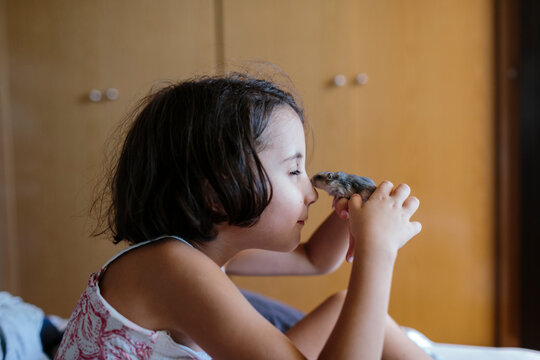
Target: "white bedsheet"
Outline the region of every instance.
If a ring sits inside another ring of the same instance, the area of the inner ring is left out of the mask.
[[[440,343],[434,342],[430,340],[420,332],[412,328],[402,327],[409,338],[436,360],[540,360],[540,352],[521,348],[503,348],[450,344]]]
[[[536,351],[518,348],[506,348],[486,347],[459,345],[434,343],[432,350],[437,360],[518,360],[540,360],[540,352]]]

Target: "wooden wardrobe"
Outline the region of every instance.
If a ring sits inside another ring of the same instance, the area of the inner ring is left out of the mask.
[[[120,248],[101,238],[89,237],[95,223],[87,213],[114,141],[110,136],[130,109],[158,81],[183,79],[198,73],[237,69],[237,64],[255,60],[273,62],[289,75],[304,103],[312,131],[308,138],[308,171],[343,170],[381,180],[408,183],[422,204],[415,218],[423,223],[423,232],[402,249],[395,268],[390,313],[400,324],[416,328],[435,341],[479,345],[494,345],[495,270],[494,55],[493,1],[483,0],[432,1],[318,0],[252,0],[66,1],[0,0],[0,43],[2,166],[1,266],[2,287],[53,314],[69,316],[90,275]],[[307,312],[332,293],[347,286],[350,265],[345,264],[332,275],[306,278],[233,278],[238,285],[279,299]],[[319,202],[313,206],[305,232],[306,239],[330,210],[331,199],[322,193]]]

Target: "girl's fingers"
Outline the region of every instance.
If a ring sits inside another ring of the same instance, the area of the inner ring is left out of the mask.
[[[383,181],[376,189],[371,196],[373,198],[383,198],[387,196],[391,193],[392,190],[394,185],[389,181]]]
[[[418,208],[420,203],[418,199],[412,195],[405,200],[403,204],[403,208],[407,209],[410,213],[411,214],[413,214]]]
[[[348,209],[348,200],[349,199],[345,198],[334,199],[334,207],[336,212],[340,218],[344,219],[344,220],[349,218]]]
[[[392,195],[398,202],[402,202],[405,201],[410,194],[411,190],[409,186],[405,184],[401,184],[395,188],[392,193]]]
[[[349,247],[346,254],[346,258],[345,258],[348,263],[352,263],[353,259],[354,259],[354,255],[355,241],[352,235],[353,234],[350,234],[349,239]]]
[[[413,236],[414,236],[421,232],[422,228],[422,227],[421,223],[417,221],[414,221],[410,223],[413,229]]]
[[[349,200],[348,203],[349,210],[357,210],[361,208],[363,203],[362,199],[360,195],[361,194],[353,194]]]
[[[390,194],[394,186],[392,182],[388,181],[383,181],[379,186],[377,189],[384,193],[385,195]]]

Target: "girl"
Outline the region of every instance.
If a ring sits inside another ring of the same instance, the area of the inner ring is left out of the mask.
[[[394,188],[390,182],[383,182],[364,205],[359,195],[337,201],[334,211],[306,243],[300,244],[300,233],[308,217],[308,208],[318,197],[305,170],[304,120],[302,111],[291,95],[269,82],[238,74],[197,79],[169,86],[148,97],[143,103],[127,135],[110,184],[111,202],[108,212],[108,227],[116,242],[125,241],[132,245],[112,259],[97,273],[93,274],[72,315],[56,358],[227,359],[381,359],[429,359],[427,355],[409,340],[387,315],[392,269],[399,248],[420,231],[420,224],[409,220],[420,204],[405,184]],[[254,275],[317,274],[330,272],[340,265],[349,247],[349,231],[353,245],[349,250],[354,259],[348,290],[331,297],[283,335],[253,309],[225,273]]]

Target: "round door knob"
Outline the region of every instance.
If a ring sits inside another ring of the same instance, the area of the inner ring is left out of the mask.
[[[365,73],[360,73],[356,76],[356,80],[357,84],[362,85],[363,85],[367,84],[369,79],[367,74]]]
[[[102,97],[102,94],[100,90],[94,89],[90,91],[88,96],[91,102],[97,102],[101,101]]]
[[[119,97],[119,93],[118,89],[114,88],[108,88],[106,91],[106,95],[107,99],[111,100],[115,100]]]
[[[334,77],[334,82],[335,86],[340,87],[346,86],[347,80],[344,74],[339,74]]]

